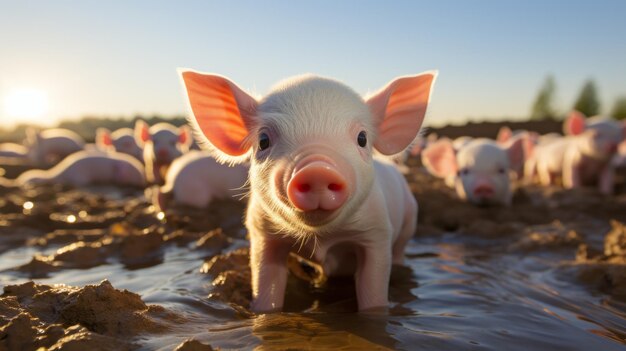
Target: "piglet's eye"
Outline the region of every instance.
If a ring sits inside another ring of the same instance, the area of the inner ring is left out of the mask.
[[[367,144],[367,139],[366,132],[364,131],[362,131],[358,134],[357,139],[358,145],[361,147],[365,147]]]
[[[271,143],[270,144],[270,139],[267,133],[260,133],[259,138],[259,142],[258,147],[259,145],[259,150],[262,151],[270,147]]]
[[[462,168],[459,172],[460,175],[468,175],[470,171],[468,170],[470,169],[465,168],[463,170]]]
[[[506,170],[503,168],[499,168],[498,171],[499,174],[505,174]]]

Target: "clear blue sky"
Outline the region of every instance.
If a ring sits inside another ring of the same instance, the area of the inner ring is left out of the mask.
[[[288,76],[309,72],[340,79],[361,93],[376,90],[394,77],[434,69],[440,70],[428,120],[430,125],[478,119],[527,116],[534,97],[547,74],[554,74],[557,83],[558,107],[563,110],[571,107],[584,81],[593,77],[598,86],[604,112],[609,112],[617,96],[626,95],[626,1],[413,1],[225,1],[221,2],[197,1],[0,1],[0,98],[19,88],[33,88],[47,92],[50,103],[49,120],[86,114],[117,115],[183,113],[184,108],[175,67],[187,67],[226,75],[244,87],[263,95],[277,81]],[[0,105],[0,124],[12,123]]]

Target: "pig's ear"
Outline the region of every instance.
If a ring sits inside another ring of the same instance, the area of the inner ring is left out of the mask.
[[[508,158],[510,163],[510,168],[515,169],[519,168],[524,162],[525,157],[525,147],[529,146],[525,144],[528,139],[529,138],[523,137],[519,138],[515,138],[510,141],[504,148],[507,153]],[[532,149],[527,150],[530,152]]]
[[[201,73],[189,70],[179,69],[179,73],[182,81],[192,115],[189,119],[190,123],[193,128],[198,140],[203,140],[205,146],[217,156],[218,160],[233,163],[239,163],[245,161],[249,155],[250,147],[246,142],[255,117],[258,104],[257,100],[245,92],[234,83],[224,77],[218,75]]]
[[[99,146],[103,148],[105,148],[112,145],[112,143],[111,134],[109,130],[105,128],[98,128],[96,132],[96,139],[95,141],[97,146]]]
[[[192,140],[190,127],[186,125],[184,125],[178,128],[178,142],[183,145],[187,146],[191,145]]]
[[[437,76],[437,70],[417,75],[397,78],[381,90],[365,100],[373,115],[378,132],[378,136],[374,143],[374,147],[384,155],[392,155],[401,152],[410,145],[417,136],[425,116],[434,83]]]
[[[448,175],[457,173],[458,168],[456,156],[451,140],[447,138],[443,138],[426,147],[422,152],[422,162],[427,170],[432,174],[438,177],[443,178],[447,177]]]
[[[511,139],[513,135],[512,130],[507,126],[502,126],[499,131],[496,139],[497,143],[502,145]]]
[[[586,118],[584,114],[578,111],[574,110],[568,115],[565,121],[563,126],[565,135],[578,135],[584,132],[586,128]]]
[[[137,120],[135,124],[134,132],[135,134],[135,138],[139,146],[143,146],[145,143],[151,139],[151,137],[148,124],[142,120]]]

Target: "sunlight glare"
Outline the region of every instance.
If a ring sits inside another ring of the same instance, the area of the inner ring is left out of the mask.
[[[43,91],[35,89],[20,89],[13,91],[6,96],[4,100],[4,107],[6,115],[11,118],[14,118],[30,122],[36,122],[32,120],[40,120],[47,113],[48,107],[48,99],[47,94]]]

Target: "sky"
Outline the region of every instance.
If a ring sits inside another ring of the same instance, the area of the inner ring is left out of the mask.
[[[439,1],[161,1],[18,1],[0,0],[0,127],[24,121],[41,122],[51,125],[62,119],[91,115],[128,116],[139,114],[179,115],[186,112],[176,68],[185,67],[226,76],[251,92],[263,95],[278,81],[297,74],[312,73],[339,79],[361,94],[375,91],[396,77],[434,69],[440,70],[425,123],[433,126],[477,120],[526,119],[536,95],[548,74],[553,74],[557,85],[557,107],[564,113],[571,108],[585,80],[594,79],[599,90],[602,112],[608,113],[617,97],[626,95],[626,1],[544,1],[447,0]],[[41,98],[28,95],[14,108],[16,91],[38,91],[48,102],[30,117],[18,114],[25,104],[36,109]]]

